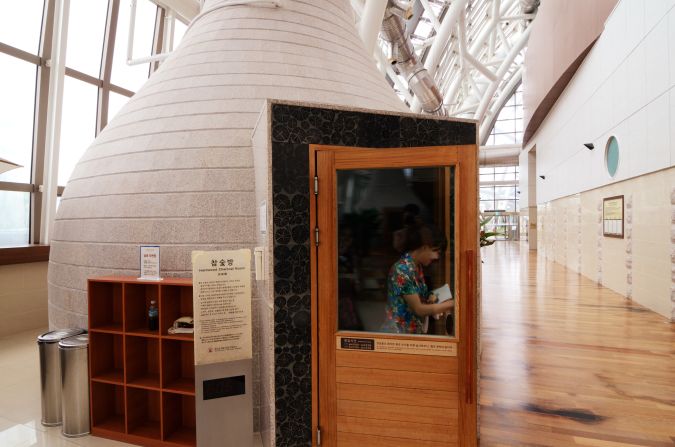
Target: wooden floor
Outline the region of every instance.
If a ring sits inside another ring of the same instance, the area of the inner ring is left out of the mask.
[[[675,325],[667,322],[665,318],[625,299],[621,296],[560,265],[535,256],[519,243],[502,242],[483,249],[483,289],[480,418],[481,446],[675,446]]]

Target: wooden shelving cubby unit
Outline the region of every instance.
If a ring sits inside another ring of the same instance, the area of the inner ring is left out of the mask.
[[[196,446],[194,350],[194,338],[192,334],[169,334],[168,330],[178,317],[193,315],[191,279],[169,278],[159,281],[142,281],[132,277],[90,277],[88,285],[90,347],[90,369],[91,419],[93,435],[144,446]],[[157,302],[159,313],[159,329],[148,330],[148,309],[152,300]]]

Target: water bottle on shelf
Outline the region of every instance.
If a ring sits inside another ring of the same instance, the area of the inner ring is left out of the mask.
[[[152,300],[149,307],[148,312],[148,329],[151,331],[157,331],[159,326],[158,317],[158,309],[156,305],[156,301]]]

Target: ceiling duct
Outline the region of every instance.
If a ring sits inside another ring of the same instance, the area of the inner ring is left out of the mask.
[[[524,14],[532,14],[536,13],[540,4],[540,0],[520,0],[520,6],[523,13]]]
[[[384,17],[381,30],[383,39],[390,44],[390,61],[395,67],[406,79],[410,88],[421,103],[422,110],[428,113],[437,113],[443,105],[443,98],[433,78],[419,61],[416,54],[412,43],[405,33],[405,20],[412,15],[412,8],[409,2],[390,0]]]

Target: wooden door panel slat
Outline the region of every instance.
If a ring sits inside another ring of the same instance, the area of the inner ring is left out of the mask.
[[[418,389],[448,391],[452,392],[457,391],[458,381],[458,376],[454,374],[448,374],[428,373],[378,369],[366,368],[336,367],[336,381],[339,383],[348,383],[364,385],[375,385],[396,387],[414,390]]]
[[[431,390],[423,390],[419,389],[412,391],[407,388],[400,388],[385,386],[379,386],[337,383],[337,398],[339,399],[396,404],[406,402],[411,405],[441,409],[458,409],[458,392]]]
[[[367,402],[344,400],[338,400],[337,405],[337,415],[342,416],[383,420],[393,422],[393,421],[410,422],[429,423],[432,419],[432,415],[444,415],[434,419],[435,425],[446,425],[450,427],[457,427],[458,423],[458,409],[445,409],[440,411],[436,408],[413,406],[406,403],[396,404],[390,404],[371,402]]]
[[[336,355],[336,366],[372,368],[373,369],[394,369],[405,371],[414,371],[430,373],[436,373],[457,374],[458,370],[458,363],[456,357],[446,357],[421,355],[378,353],[354,351],[337,350]]]
[[[458,445],[456,441],[449,440],[441,442],[416,440],[412,445],[410,439],[377,436],[351,433],[337,432],[337,447],[344,447],[411,447],[413,444],[416,447],[454,447]]]
[[[457,439],[457,429],[447,425],[428,424],[416,422],[406,422],[400,421],[394,422],[383,420],[358,418],[343,416],[338,416],[338,432],[400,438],[407,439],[414,441],[431,441],[444,442]],[[429,421],[433,423],[435,416],[441,413],[429,413]]]

